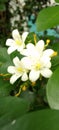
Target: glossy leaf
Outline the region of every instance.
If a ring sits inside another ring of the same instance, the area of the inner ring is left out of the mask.
[[[58,109],[59,111],[59,68],[55,70],[55,71],[49,80],[46,88],[47,98],[49,104],[52,109]]]
[[[20,99],[16,97],[3,97],[5,98],[0,98],[0,130],[4,127],[8,125],[9,124],[13,126],[14,122],[16,122],[17,118],[19,118],[27,112],[28,108],[28,101],[27,103],[24,99]]]
[[[10,122],[8,123],[7,121],[6,125],[4,125],[0,128],[3,128],[0,130],[20,130],[18,129],[23,130],[59,130],[59,111],[57,111],[46,109],[47,110],[35,111],[37,112],[32,112],[21,117],[19,117],[15,120],[13,121],[15,122]]]
[[[46,8],[39,12],[36,22],[37,27],[38,31],[47,30],[45,29],[51,28],[59,24],[59,6],[53,6],[55,7],[50,7]]]

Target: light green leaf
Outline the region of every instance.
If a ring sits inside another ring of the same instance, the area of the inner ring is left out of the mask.
[[[30,113],[21,117],[16,118],[18,119],[14,118],[14,122],[12,122],[12,121],[8,123],[7,121],[6,125],[4,125],[0,128],[3,128],[0,130],[59,130],[59,111],[56,111],[47,109],[45,110],[44,110],[33,112]]]
[[[47,30],[45,29],[51,28],[59,24],[59,6],[54,6],[56,7],[50,7],[46,8],[39,12],[36,23],[38,31]]]
[[[56,69],[51,77],[48,82],[46,89],[47,99],[49,104],[52,109],[58,109],[59,111],[59,68],[57,69]]]

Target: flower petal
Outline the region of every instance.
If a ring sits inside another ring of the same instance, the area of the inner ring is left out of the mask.
[[[18,30],[16,29],[12,31],[12,36],[15,41],[17,40],[21,40],[21,37]]]
[[[12,39],[7,39],[6,41],[6,45],[9,46],[14,46],[15,45],[15,41]]]
[[[11,47],[13,46],[10,47],[7,49],[7,53],[10,54],[16,50],[16,47]]]
[[[39,40],[37,44],[36,45],[37,50],[40,52],[42,52],[44,48],[44,41],[43,40]]]
[[[36,57],[36,58],[40,56],[39,52],[37,51],[36,46],[35,46],[31,43],[30,42],[27,46],[27,54],[28,52],[27,56]]]
[[[13,59],[13,63],[14,63],[16,67],[20,66],[21,62],[17,56]]]
[[[22,35],[22,41],[24,42],[28,34],[28,32],[24,32]]]
[[[45,68],[41,70],[41,75],[46,78],[47,78],[51,77],[52,73],[53,72],[49,69],[47,68]]]
[[[21,80],[24,81],[28,80],[28,74],[27,76],[26,71],[22,76]]]
[[[50,68],[51,66],[50,58],[46,56],[42,56],[41,58],[41,62],[43,67]]]
[[[33,50],[34,49],[35,51],[35,47],[32,43],[28,43],[30,44],[27,44],[26,48],[29,50]]]
[[[32,70],[29,75],[29,77],[30,81],[35,82],[40,76],[40,72],[38,71]]]
[[[11,76],[10,81],[11,84],[15,83],[15,81],[19,78],[20,78],[21,75],[17,75],[15,74]]]
[[[32,65],[31,59],[27,57],[25,57],[21,59],[21,61],[24,67],[25,68],[30,70]]]
[[[18,46],[17,50],[23,55],[21,52],[22,52],[25,47],[25,44],[23,42],[22,45]]]
[[[54,50],[50,49],[46,49],[43,53],[43,55],[50,57],[54,52]]]
[[[16,73],[15,72],[15,67],[13,66],[9,66],[7,69],[8,72],[12,74]]]

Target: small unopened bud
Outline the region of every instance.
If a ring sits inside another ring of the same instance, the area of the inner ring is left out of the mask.
[[[25,85],[22,87],[22,91],[26,91],[27,87]]]
[[[47,39],[46,42],[47,45],[49,45],[50,41],[50,39]]]

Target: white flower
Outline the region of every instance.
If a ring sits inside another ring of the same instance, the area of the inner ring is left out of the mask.
[[[12,35],[13,39],[7,39],[6,44],[8,47],[9,45],[8,51],[7,49],[8,53],[9,54],[10,54],[14,51],[16,50],[20,51],[25,47],[25,43],[24,43],[26,38],[28,34],[28,32],[24,32],[22,35],[22,38],[20,35],[17,29],[16,29],[12,31]]]
[[[51,58],[51,55],[55,52],[51,49],[47,49],[45,50],[44,42],[45,41],[41,40],[35,45],[34,45],[30,43],[26,46],[28,47],[22,51],[22,54],[26,56],[27,57],[22,58],[22,62],[24,63],[25,68],[27,68],[30,72],[29,73],[29,77],[30,81],[34,82],[35,81],[38,79],[39,79],[40,75],[41,75],[46,78],[48,78],[52,75],[52,71],[50,70],[51,66],[51,60],[50,62]]]
[[[15,57],[13,60],[13,62],[15,66],[9,66],[7,70],[8,72],[12,74],[12,75],[10,79],[10,83],[13,84],[18,78],[19,80],[20,76],[22,81],[26,81],[28,78],[27,74],[27,70],[25,69],[21,60],[20,61],[18,57]]]

